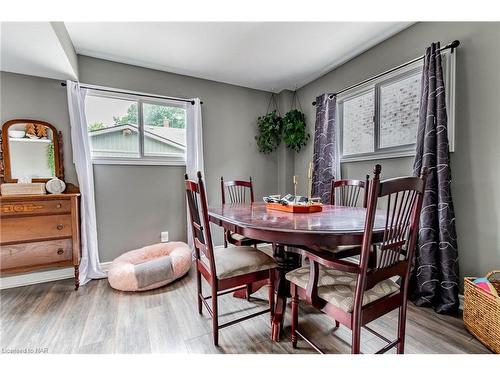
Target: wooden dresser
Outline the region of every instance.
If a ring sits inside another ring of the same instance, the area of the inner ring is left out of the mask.
[[[79,229],[79,193],[65,193],[63,194],[0,196],[0,271],[2,275],[26,272],[48,268],[73,266],[75,274],[75,290],[79,287],[80,238]]]

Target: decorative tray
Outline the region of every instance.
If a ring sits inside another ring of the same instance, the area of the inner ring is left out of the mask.
[[[307,213],[322,212],[322,203],[317,203],[302,205],[298,205],[290,204],[284,205],[280,203],[266,203],[266,208],[272,210],[276,210],[285,212],[298,213]]]

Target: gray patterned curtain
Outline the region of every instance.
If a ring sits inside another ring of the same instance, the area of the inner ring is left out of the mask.
[[[335,152],[336,142],[336,97],[329,94],[324,94],[316,98],[316,119],[314,137],[313,172],[312,193],[313,197],[321,197],[322,203],[328,203],[330,199],[331,180],[335,177],[337,157]]]
[[[427,167],[429,172],[420,220],[419,234],[412,283],[412,298],[417,306],[431,306],[439,313],[455,313],[459,307],[458,290],[458,258],[454,208],[450,189],[451,179],[445,96],[441,56],[439,43],[433,43],[426,51],[422,80],[422,87],[417,138],[416,154],[413,169],[414,176],[418,176],[423,167]]]

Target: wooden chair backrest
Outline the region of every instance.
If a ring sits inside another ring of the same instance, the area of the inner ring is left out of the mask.
[[[212,275],[216,275],[215,266],[215,262],[213,250],[213,245],[209,221],[208,211],[208,207],[205,188],[202,178],[201,172],[197,172],[198,181],[190,180],[187,174],[185,174],[185,184],[190,221],[192,228],[192,232],[195,249],[196,258],[200,260],[202,254],[205,255],[209,263],[209,270]]]
[[[416,245],[419,221],[425,189],[427,170],[423,170],[420,177],[403,177],[386,180],[381,182],[379,178],[381,170],[381,166],[377,164],[374,169],[374,178],[370,182],[365,223],[365,228],[360,261],[361,275],[367,275],[365,289],[369,289],[379,282],[394,276],[408,277],[409,270]],[[386,202],[386,216],[382,243],[375,244],[377,251],[377,261],[373,268],[368,269],[368,261],[370,253],[373,249],[372,236],[378,203],[383,197]]]
[[[362,198],[363,207],[366,207],[369,187],[369,175],[367,175],[365,180],[354,180],[348,179],[336,180],[332,180],[331,186],[330,203],[332,205],[346,206],[353,207],[358,206],[360,195]]]
[[[227,190],[229,198],[230,203],[247,203],[247,194],[250,203],[254,203],[254,197],[252,179],[250,176],[249,181],[238,180],[226,181],[225,182],[222,176],[220,182],[221,186],[221,190],[222,204],[226,204],[226,190]]]

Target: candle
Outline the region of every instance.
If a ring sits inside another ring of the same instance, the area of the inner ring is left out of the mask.
[[[311,162],[309,163],[308,176],[308,187],[307,185],[308,191],[308,198],[311,198],[312,194],[312,187],[313,169],[313,162]]]
[[[298,175],[294,175],[293,177],[294,191],[294,195],[297,196],[297,189],[298,179]]]

